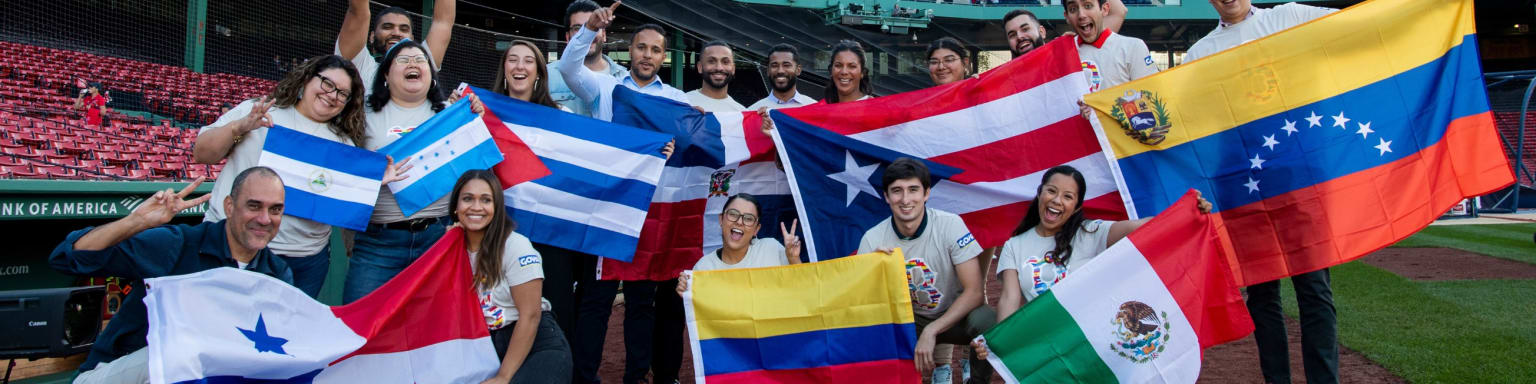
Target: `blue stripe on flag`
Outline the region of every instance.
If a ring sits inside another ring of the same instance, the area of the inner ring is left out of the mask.
[[[615,87],[613,94],[614,122],[676,135],[676,154],[666,163],[671,166],[720,168],[724,166],[725,149],[719,122],[712,114],[701,113],[687,105],[662,97],[647,95],[622,87]]]
[[[599,256],[628,262],[632,260],[638,242],[638,238],[600,228],[519,209],[512,207],[513,219],[518,223],[517,232],[524,234],[533,242],[574,250]]]
[[[578,166],[546,158],[539,158],[551,172],[551,175],[536,180],[532,182],[557,190],[596,200],[607,201],[632,207],[643,211],[648,210],[656,186],[639,180],[619,178]]]
[[[436,170],[424,169],[428,173],[405,189],[394,192],[398,204],[404,215],[409,216],[431,204],[451,192],[453,186],[461,175],[469,170],[488,169],[502,160],[502,155],[492,139],[482,142]]]
[[[457,129],[480,117],[471,111],[469,103],[455,103],[435,115],[410,132],[403,134],[400,138],[386,146],[379,149],[378,152],[393,156],[397,160],[422,151],[435,142],[451,134]],[[447,127],[445,129],[436,127]]]
[[[479,97],[487,109],[495,112],[498,119],[507,124],[513,124],[536,128],[554,132],[580,140],[587,141],[635,153],[657,157],[663,157],[654,147],[653,143],[659,141],[664,143],[670,139],[670,135],[663,136],[659,133],[604,121],[552,109],[544,106],[500,96],[483,89],[473,88],[476,95],[493,95]]]
[[[269,152],[301,162],[315,165],[319,167],[370,179],[383,180],[385,168],[374,161],[359,161],[359,159],[371,160],[375,158],[387,162],[380,153],[328,140],[279,126],[268,129],[262,152]]]
[[[719,338],[699,341],[700,351],[697,355],[703,357],[706,376],[748,371],[804,369],[852,363],[899,359],[907,360],[912,359],[916,343],[916,329],[913,323],[882,324],[860,327],[820,330],[754,339]]]
[[[304,218],[332,225],[360,231],[366,230],[374,208],[372,205],[366,205],[353,202],[329,198],[300,189],[285,185],[284,214]]]
[[[308,373],[288,379],[255,379],[236,376],[215,376],[207,377],[195,380],[188,380],[175,383],[177,384],[280,384],[291,383],[296,384],[305,383],[303,384],[312,383],[322,370],[321,368]]]

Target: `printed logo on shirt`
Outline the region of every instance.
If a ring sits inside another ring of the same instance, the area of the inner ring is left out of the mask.
[[[1099,90],[1102,79],[1102,75],[1096,63],[1091,60],[1085,60],[1081,63],[1084,74],[1088,77],[1090,85],[1089,92],[1093,92]]]
[[[1054,251],[1049,251],[1044,259],[1033,256],[1026,260],[1026,264],[1030,266],[1032,278],[1032,285],[1031,289],[1037,296],[1043,293],[1061,280],[1066,277],[1068,271],[1064,266],[1056,265],[1053,261],[1053,257]],[[1044,268],[1048,265],[1053,266],[1052,271],[1055,276],[1048,276]]]
[[[388,133],[395,135],[402,135],[410,132],[414,130],[417,126],[397,126],[392,127],[388,129]]]
[[[909,291],[913,304],[918,308],[931,310],[937,309],[943,300],[943,296],[936,286],[936,274],[920,259],[911,259],[906,261],[906,270],[909,283]]]
[[[1153,58],[1149,55],[1144,58],[1145,65],[1149,66],[1153,66],[1154,62]]]
[[[968,232],[956,241],[957,247],[962,248],[970,244],[974,241],[972,234]]]
[[[520,267],[525,267],[532,264],[541,264],[541,258],[537,255],[526,255],[518,258],[518,262]]]

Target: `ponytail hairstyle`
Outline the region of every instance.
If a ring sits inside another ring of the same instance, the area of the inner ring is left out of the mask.
[[[1066,165],[1060,165],[1049,169],[1044,175],[1036,192],[1036,198],[1032,201],[1024,218],[1013,232],[1012,237],[1025,233],[1040,224],[1041,220],[1039,212],[1042,204],[1039,197],[1045,184],[1053,175],[1062,174],[1071,176],[1077,184],[1077,199],[1073,212],[1067,219],[1060,230],[1054,235],[1055,245],[1054,251],[1047,253],[1045,257],[1046,261],[1052,261],[1059,266],[1066,266],[1072,252],[1072,241],[1084,222],[1083,203],[1083,195],[1086,191],[1086,184],[1084,175],[1073,167]]]

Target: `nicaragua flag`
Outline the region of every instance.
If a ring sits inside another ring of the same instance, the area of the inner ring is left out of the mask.
[[[1313,271],[1347,262],[1401,240],[1425,227],[1464,198],[1482,195],[1510,185],[1515,179],[1496,131],[1480,67],[1472,0],[1368,1],[1290,29],[1166,71],[1084,97],[1096,110],[1107,152],[1117,169],[1133,218],[1162,213],[1186,188],[1198,188],[1209,198],[1222,222],[1220,231],[1240,283],[1248,285]]]
[[[388,184],[405,216],[411,215],[450,193],[459,176],[468,170],[479,169],[489,169],[502,161],[503,157],[487,128],[486,122],[470,110],[470,103],[455,103],[392,143],[377,151],[401,161],[409,157],[412,167],[406,174],[406,179]]]
[[[631,262],[609,258],[600,261],[598,277],[604,280],[668,280],[677,277],[681,271],[692,267],[704,252],[721,246],[719,219],[726,201],[730,196],[744,192],[756,196],[760,206],[760,236],[776,238],[783,237],[776,225],[781,222],[788,226],[793,216],[793,207],[784,173],[775,165],[772,139],[761,131],[761,119],[755,111],[739,112],[701,113],[686,104],[660,97],[642,94],[624,87],[615,87],[613,93],[614,122],[674,135],[677,141],[674,154],[666,163],[666,168],[652,198],[638,247]]]
[[[1220,247],[1213,216],[1198,213],[1193,193],[1188,194],[1173,206],[1085,264],[1068,277],[979,337],[989,349],[988,360],[1007,383],[1071,381],[1101,383],[1195,383],[1200,371],[1203,349],[1244,337],[1253,331],[1253,324]]]
[[[269,127],[258,165],[272,168],[281,177],[285,188],[285,214],[354,230],[366,230],[388,162],[383,154],[320,138],[280,126]]]
[[[520,231],[532,241],[609,258],[627,261],[634,255],[651,198],[657,187],[665,162],[661,149],[673,138],[669,135],[602,121],[515,99],[477,88],[471,88],[485,106],[487,120],[497,119],[502,127],[492,123],[493,130],[503,130],[526,145],[539,163],[548,168],[547,175],[525,183],[506,185],[504,195]]]
[[[147,335],[151,383],[264,382],[373,383],[477,383],[494,375],[500,366],[477,300],[461,229],[453,228],[415,263],[375,291],[350,305],[329,307],[310,298],[300,290],[275,278],[239,269],[219,268],[192,274],[148,279],[145,301],[150,326]]]

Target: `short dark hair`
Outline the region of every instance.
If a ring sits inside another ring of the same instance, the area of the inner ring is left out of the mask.
[[[1006,24],[1009,21],[1019,16],[1027,16],[1038,25],[1040,23],[1038,17],[1032,12],[1028,10],[1024,9],[1015,9],[1010,11],[1002,18],[1002,22]]]
[[[572,14],[587,12],[594,12],[600,7],[597,3],[591,0],[575,0],[567,7],[564,18],[561,25],[568,28]]]
[[[903,157],[897,159],[885,168],[882,177],[882,194],[896,181],[913,178],[918,179],[925,189],[931,189],[933,185],[928,167],[923,162],[913,158],[907,157]]]
[[[1063,6],[1064,11],[1068,5],[1069,4],[1074,3],[1077,1],[1075,0],[1068,0],[1060,2]],[[1098,4],[1097,5],[1102,7],[1106,2],[1106,0],[1096,0],[1094,1]],[[1038,23],[1038,18],[1037,21]]]
[[[253,175],[259,175],[281,179],[278,174],[271,168],[264,166],[254,166],[239,173],[233,180],[230,195],[236,199],[240,196],[247,179]]]
[[[724,205],[722,205],[722,215],[724,212],[724,207],[729,206],[734,201],[739,199],[751,203],[756,211],[756,215],[760,218],[762,213],[760,205],[757,199],[752,194],[742,192],[732,196],[727,199]]]
[[[409,20],[411,17],[410,13],[405,9],[398,6],[389,6],[380,11],[374,16],[372,26],[371,24],[370,29],[375,29],[378,27],[379,21],[383,16],[390,14],[399,14],[405,17]]]
[[[395,44],[387,50],[379,63],[376,73],[386,74],[382,76],[375,76],[371,85],[373,92],[368,95],[366,100],[367,106],[375,112],[381,111],[391,100],[391,90],[387,87],[388,74],[394,65],[394,60],[404,48],[416,48],[422,51],[426,58],[428,66],[428,79],[431,83],[427,91],[427,100],[433,112],[440,112],[446,106],[446,99],[442,94],[435,65],[425,45],[412,39],[406,38]]]
[[[781,43],[773,46],[770,51],[770,55],[774,53],[785,52],[790,54],[792,58],[792,61],[796,61],[798,64],[798,50],[795,46],[787,44]]]
[[[717,40],[711,40],[706,42],[702,45],[700,49],[701,51],[710,47],[718,46],[722,46],[730,49],[731,47],[725,41],[716,39]]]
[[[639,26],[635,29],[635,34],[637,35],[641,32],[648,30],[652,30],[656,32],[662,36],[665,42],[666,37],[666,33],[665,29],[661,25],[653,23],[647,23]]]
[[[934,52],[940,49],[944,49],[951,50],[963,59],[969,60],[969,54],[961,42],[952,37],[944,37],[930,42],[923,60],[932,59]]]

